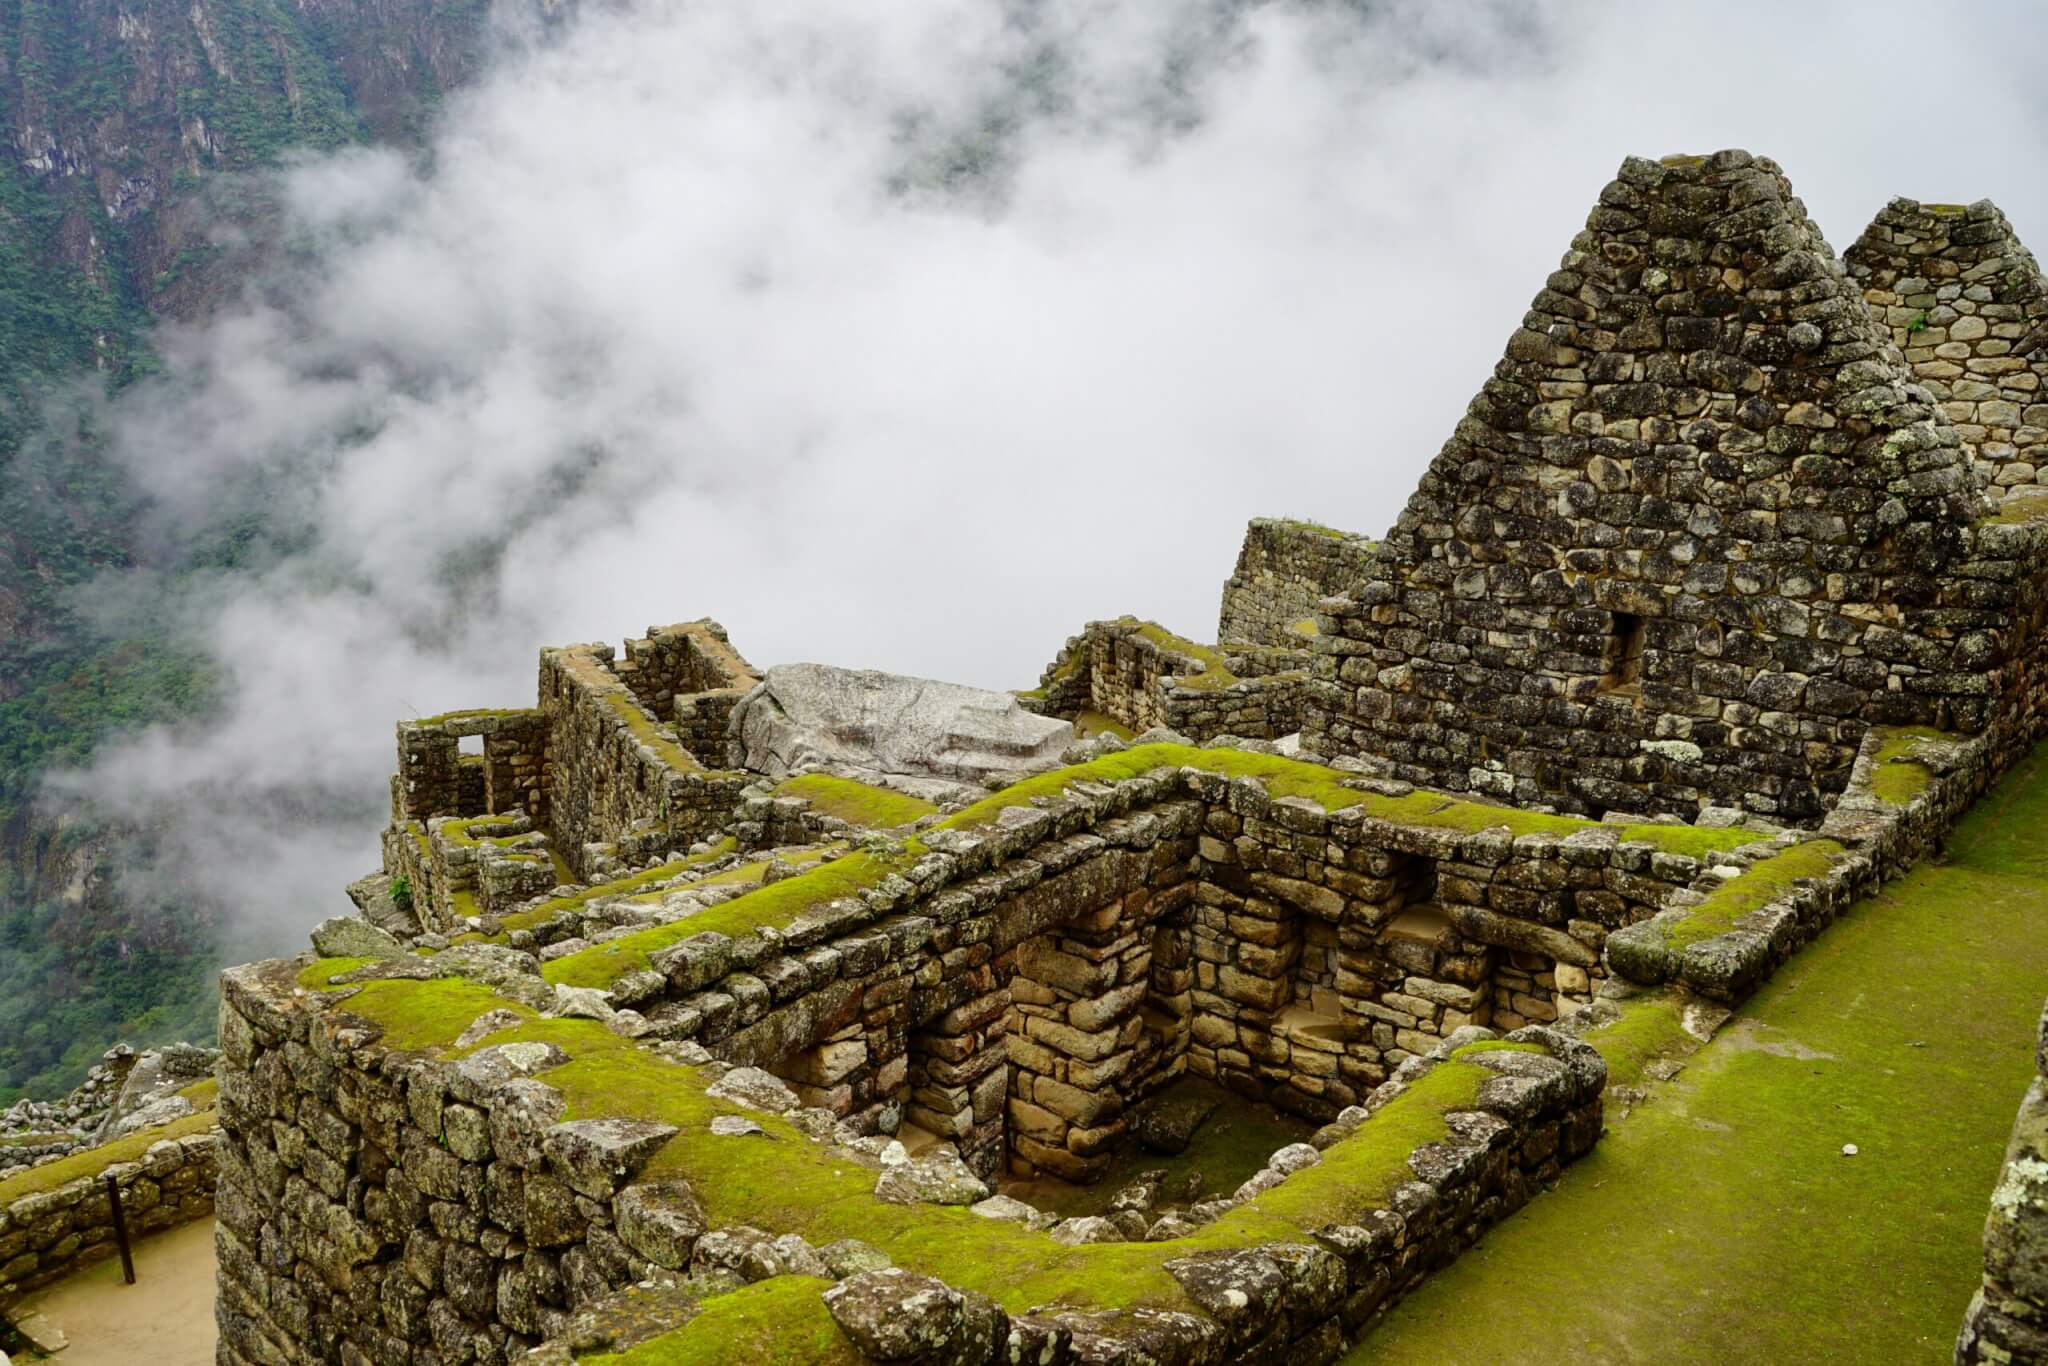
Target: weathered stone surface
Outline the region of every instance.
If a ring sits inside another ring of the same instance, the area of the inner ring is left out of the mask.
[[[949,1343],[962,1326],[963,1309],[961,1295],[937,1280],[892,1268],[862,1273],[844,1280],[824,1292],[824,1300],[835,1321],[859,1350],[877,1361],[903,1361],[933,1355]]]
[[[778,777],[794,770],[835,765],[890,774],[927,775],[977,781],[999,772],[1053,763],[1074,738],[1071,724],[1025,712],[1011,695],[895,675],[799,663],[772,669],[736,710],[734,723],[749,768]]]
[[[627,1183],[649,1157],[679,1131],[675,1126],[656,1122],[606,1118],[572,1121],[552,1126],[542,1138],[542,1149],[552,1165],[575,1190],[593,1198],[609,1200],[620,1186]]]
[[[735,1067],[705,1092],[708,1098],[726,1100],[758,1110],[780,1114],[796,1109],[801,1102],[796,1094],[779,1078],[759,1068]]]
[[[679,1270],[688,1265],[697,1239],[707,1231],[708,1225],[702,1208],[687,1182],[676,1180],[629,1186],[615,1196],[611,1205],[618,1236],[639,1255],[662,1267]]]
[[[1194,1135],[1215,1110],[1217,1103],[1206,1095],[1181,1097],[1158,1097],[1141,1104],[1130,1116],[1130,1132],[1147,1150],[1167,1155],[1176,1155],[1186,1150]]]
[[[876,1198],[895,1204],[973,1205],[990,1197],[990,1189],[965,1163],[953,1149],[941,1146],[918,1160],[885,1167],[875,1186]]]
[[[397,958],[407,953],[405,946],[393,935],[365,919],[354,916],[337,916],[322,922],[312,930],[311,938],[314,949],[321,957],[342,958]]]

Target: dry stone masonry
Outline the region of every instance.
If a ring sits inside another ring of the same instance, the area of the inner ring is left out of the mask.
[[[1073,720],[1099,717],[1135,733],[1160,727],[1203,742],[1227,736],[1240,739],[1276,740],[1301,730],[1310,659],[1305,639],[1296,635],[1287,646],[1239,645],[1226,650],[1190,642],[1151,622],[1128,618],[1089,623],[1079,635],[1070,639],[1043,675],[1039,688],[1018,695],[1022,704],[1047,716]]]
[[[1317,631],[1315,618],[1321,599],[1354,591],[1367,580],[1375,543],[1366,538],[1309,522],[1261,518],[1250,521],[1236,567],[1224,587],[1217,640],[1229,645],[1301,648]]]
[[[222,1366],[717,1358],[738,1330],[767,1358],[986,1363],[1323,1361],[1599,1141],[1607,1065],[1581,1034],[1647,1003],[1717,1020],[1848,905],[1937,846],[1957,816],[2047,725],[2048,499],[2025,496],[2040,434],[2027,414],[2038,278],[1995,210],[1891,205],[1843,270],[1772,162],[1731,152],[1624,164],[1388,537],[1377,543],[1305,522],[1252,522],[1210,647],[1133,618],[1091,623],[1017,696],[809,663],[756,671],[709,620],[542,653],[537,706],[403,722],[383,870],[349,889],[364,913],[316,929],[314,958],[237,967],[223,978],[218,1208]],[[1022,1198],[1050,1183],[1097,1184],[1134,1142],[1173,1153],[1216,1105],[1280,1111],[1302,1132],[1233,1190],[1168,1194],[1156,1173],[1106,1184],[1095,1212],[1061,1217]],[[2023,1134],[1994,1207],[1985,1281],[1958,1359],[2028,1360],[2045,1325],[2024,1242],[2044,1205]]]
[[[2018,240],[2004,215],[1988,199],[1971,205],[1931,205],[1901,198],[1890,202],[1843,258],[1850,277],[1862,290],[1875,318],[1888,329],[1912,374],[1927,388],[1976,461],[1979,473],[1999,491],[2048,483],[2041,466],[2048,460],[2048,399],[2041,382],[2048,369],[2048,304],[2036,259]]]
[[[1669,812],[1692,818],[1708,805],[1742,808],[1794,823],[1815,823],[1842,789],[1869,726],[1911,723],[1975,732],[1997,723],[2000,692],[2023,667],[2013,607],[2039,593],[2028,564],[1984,551],[1976,526],[1989,507],[1955,428],[1869,311],[1774,164],[1737,151],[1708,157],[1626,162],[1509,343],[1507,353],[1379,549],[1371,582],[1327,606],[1304,744],[1319,753],[1367,755],[1401,778],[1564,810]]]

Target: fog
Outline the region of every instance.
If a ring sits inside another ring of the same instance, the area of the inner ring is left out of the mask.
[[[1949,12],[1887,4],[1571,5],[1056,3],[649,0],[544,23],[508,10],[487,77],[449,105],[425,155],[370,149],[291,165],[277,181],[286,249],[207,327],[158,336],[165,375],[122,396],[110,417],[120,455],[148,493],[163,561],[228,516],[260,515],[292,549],[231,573],[134,576],[88,590],[180,621],[220,664],[226,703],[208,724],[136,735],[58,787],[165,830],[161,878],[291,934],[341,906],[340,884],[375,865],[395,719],[460,706],[532,704],[537,649],[710,614],[757,665],[812,659],[1004,688],[1025,686],[1087,619],[1133,611],[1206,639],[1247,517],[1292,514],[1375,535],[1387,527],[1622,157],[1740,146],[1778,159],[1838,250],[1892,197],[1998,200],[2024,235],[2048,241],[2038,164],[2048,100],[1994,53],[2039,37],[2048,15],[2019,3]]]

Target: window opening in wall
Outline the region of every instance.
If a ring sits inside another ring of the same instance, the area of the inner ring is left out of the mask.
[[[1612,613],[1612,624],[1604,652],[1602,690],[1607,692],[1638,693],[1642,682],[1645,645],[1645,622],[1642,617],[1627,613]]]
[[[480,756],[484,754],[484,744],[483,735],[464,735],[458,739],[458,752],[463,755]]]

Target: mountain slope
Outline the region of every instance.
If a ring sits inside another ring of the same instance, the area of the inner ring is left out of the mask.
[[[106,736],[131,726],[193,714],[210,700],[209,670],[146,610],[122,613],[123,626],[81,613],[74,590],[104,570],[137,563],[139,498],[102,456],[88,397],[151,370],[151,323],[202,319],[236,287],[242,266],[217,244],[222,237],[262,240],[265,194],[250,177],[294,149],[330,149],[368,140],[418,140],[444,96],[483,60],[488,3],[472,0],[0,0],[0,1100],[22,1086],[62,1090],[117,1035],[164,1036],[210,1031],[210,974],[221,950],[204,910],[124,885],[116,870],[149,832],[109,829],[86,810],[56,816],[34,804],[44,772],[84,760]],[[232,527],[196,546],[154,547],[152,561],[171,580],[202,566],[229,566],[261,541],[260,528]]]

